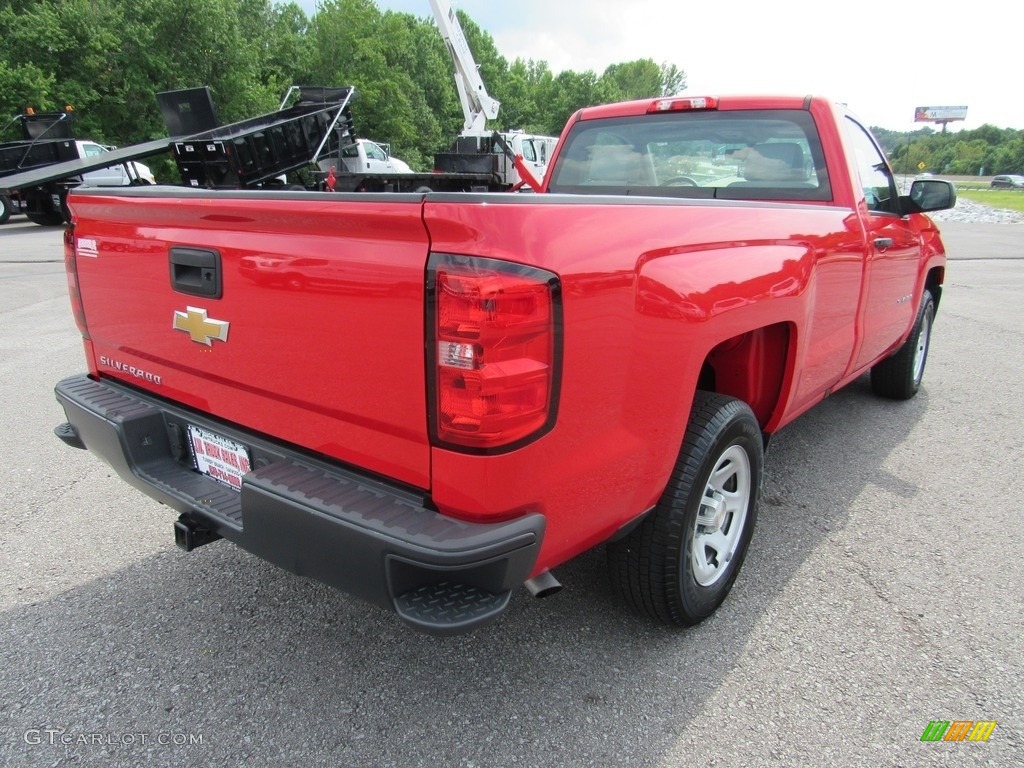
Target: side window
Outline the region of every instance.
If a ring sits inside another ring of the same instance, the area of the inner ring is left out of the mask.
[[[343,157],[348,158],[358,158],[358,147],[356,144],[352,144],[343,148],[341,153]]]
[[[868,208],[872,211],[890,213],[897,213],[897,195],[895,183],[884,157],[879,150],[868,132],[860,125],[850,118],[846,118],[845,127],[854,149],[859,174]]]
[[[380,161],[384,161],[388,158],[381,148],[377,145],[368,143],[365,146],[367,157],[374,160]]]
[[[88,143],[84,143],[82,146],[86,157],[93,157],[104,153],[106,150],[102,147],[96,144]]]
[[[537,157],[534,142],[533,140],[523,140],[523,151],[522,153],[524,160],[531,162],[537,162]]]

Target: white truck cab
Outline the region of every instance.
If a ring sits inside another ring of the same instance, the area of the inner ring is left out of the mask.
[[[391,156],[388,146],[365,139],[357,139],[355,143],[345,147],[341,151],[341,159],[344,171],[352,173],[413,173],[411,167],[403,161]]]
[[[556,137],[528,134],[522,131],[511,131],[500,134],[515,154],[521,155],[526,166],[537,180],[543,179],[550,159],[558,140]]]
[[[129,161],[128,163],[116,165],[82,174],[83,181],[87,184],[93,186],[126,186],[140,181],[151,184],[156,184],[155,178],[149,167],[136,161]],[[109,148],[89,140],[75,140],[79,157],[84,159],[92,157],[108,152]]]

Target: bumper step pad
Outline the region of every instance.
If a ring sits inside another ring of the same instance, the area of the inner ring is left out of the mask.
[[[511,592],[507,591],[496,594],[474,586],[447,582],[441,582],[419,587],[395,598],[394,605],[399,616],[408,623],[435,634],[459,633],[467,627],[480,625],[495,617],[503,611],[510,600]]]

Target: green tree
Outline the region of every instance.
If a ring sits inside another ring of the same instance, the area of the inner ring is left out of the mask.
[[[510,66],[506,79],[502,85],[500,121],[502,129],[519,129],[533,133],[546,133],[548,128],[541,123],[540,116],[539,97],[544,87],[550,84],[552,77],[546,66],[542,70],[535,62],[516,59]]]
[[[0,108],[9,115],[30,104],[49,111],[70,102],[76,109],[78,134],[107,142],[130,143],[166,134],[154,102],[156,91],[207,85],[213,89],[221,118],[227,122],[275,109],[282,85],[291,78],[292,68],[303,66],[306,22],[298,6],[276,7],[266,0],[134,0],[130,3],[113,0],[42,0],[0,5],[0,31],[6,44],[0,50]]]
[[[360,135],[391,144],[393,152],[421,170],[432,168],[432,154],[453,139],[461,122],[454,96],[454,86],[446,69],[447,54],[435,28],[408,14],[380,12],[373,0],[332,0],[321,7],[311,23],[311,77],[319,85],[354,85],[360,95],[352,107],[356,128]]]
[[[663,95],[662,68],[651,59],[641,59],[636,61],[609,65],[602,76],[609,95],[614,100],[628,100],[657,97]]]
[[[264,0],[262,12],[257,18],[257,23],[246,34],[252,34],[259,47],[257,62],[260,67],[260,79],[263,85],[276,94],[282,94],[292,85],[309,84],[312,61],[311,38],[309,34],[309,20],[301,8],[294,2],[274,6],[268,1]]]
[[[680,94],[686,89],[686,76],[684,71],[680,69],[674,64],[667,62],[663,62],[661,66],[661,96],[668,96]]]
[[[556,75],[543,93],[540,101],[541,117],[547,133],[558,135],[570,117],[580,108],[612,101],[611,87],[609,81],[599,78],[591,69],[580,73],[566,70]]]
[[[1024,169],[1024,131],[1016,131],[1010,139],[996,149],[989,172],[993,174],[1010,173],[1020,174]]]

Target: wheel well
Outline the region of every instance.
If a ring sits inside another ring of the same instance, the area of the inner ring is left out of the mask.
[[[942,292],[942,284],[944,280],[945,267],[935,267],[928,272],[925,283],[925,287],[933,296],[936,312],[938,309]]]
[[[698,388],[737,398],[748,404],[753,411],[762,427],[769,421],[778,404],[787,367],[791,331],[789,325],[780,323],[746,332],[721,343],[711,350],[703,364],[698,382]]]

